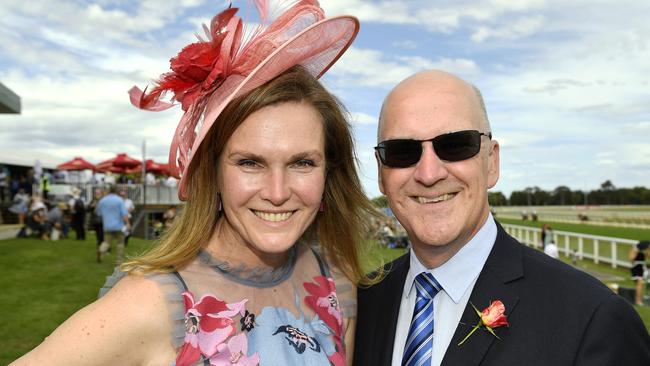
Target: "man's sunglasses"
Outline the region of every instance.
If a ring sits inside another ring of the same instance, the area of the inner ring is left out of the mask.
[[[389,167],[396,168],[402,168],[409,167],[416,164],[420,160],[423,149],[422,142],[431,142],[437,156],[441,159],[448,162],[456,162],[468,159],[476,155],[480,151],[481,143],[481,137],[486,136],[491,139],[492,135],[491,132],[483,133],[476,130],[464,130],[440,135],[428,140],[402,139],[397,139],[382,141],[375,148],[382,164]]]

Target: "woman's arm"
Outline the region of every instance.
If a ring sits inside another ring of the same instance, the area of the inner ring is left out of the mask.
[[[637,254],[637,250],[636,247],[634,247],[630,249],[628,257],[629,261],[633,262],[635,259]]]
[[[36,348],[11,364],[11,366],[38,365],[171,365],[175,357],[175,351],[171,343],[171,330],[172,326],[163,294],[154,282],[140,277],[128,276],[123,279],[104,297],[78,311],[62,324]]]

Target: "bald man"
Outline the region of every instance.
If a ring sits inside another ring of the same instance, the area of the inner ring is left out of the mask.
[[[376,154],[381,192],[385,194],[392,210],[407,232],[412,245],[411,251],[385,267],[386,276],[381,282],[358,291],[358,321],[353,364],[361,366],[394,365],[526,365],[650,365],[650,337],[638,315],[632,307],[594,278],[540,252],[522,245],[506,233],[490,214],[487,190],[495,185],[499,177],[499,144],[493,137],[483,100],[478,89],[457,77],[441,71],[425,71],[407,78],[391,91],[384,102],[380,116]],[[472,332],[481,319],[474,307],[480,311],[492,305],[492,316],[503,312],[505,317],[484,318],[491,329],[481,326]]]

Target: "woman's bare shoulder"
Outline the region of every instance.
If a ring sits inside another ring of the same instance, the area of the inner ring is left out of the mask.
[[[128,275],[122,279],[103,297],[78,311],[62,324],[35,349],[15,362],[15,365],[50,364],[83,365],[136,365],[151,364],[153,359],[165,359],[164,363],[171,364],[175,353],[170,341],[172,325],[165,302],[165,296],[155,281],[138,275]]]

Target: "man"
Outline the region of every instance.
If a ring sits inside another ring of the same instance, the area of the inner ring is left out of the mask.
[[[478,90],[455,76],[439,71],[425,71],[404,80],[386,97],[380,117],[376,155],[378,162],[380,191],[385,194],[392,210],[407,232],[412,245],[411,251],[385,267],[386,276],[379,284],[358,290],[358,320],[354,353],[355,365],[570,365],[650,365],[650,337],[636,312],[622,299],[592,277],[517,242],[495,222],[489,211],[487,190],[495,185],[499,176],[499,144],[493,140],[483,101]],[[494,301],[497,311],[504,304],[506,319],[491,326],[493,334],[482,326],[470,335],[481,319],[473,307],[481,311]]]
[[[117,263],[119,264],[123,261],[124,243],[123,227],[130,231],[130,223],[128,213],[123,199],[117,195],[115,186],[111,185],[109,188],[109,194],[100,199],[97,205],[96,212],[102,219],[105,241],[101,243],[98,249],[98,262],[101,262],[103,256],[114,244],[117,248]]]
[[[125,189],[121,189],[119,192],[119,196],[123,199],[127,212],[129,220],[129,223],[132,217],[132,214],[135,210],[135,206],[133,202],[127,195],[127,193]],[[128,228],[124,227],[122,231],[123,231],[124,235],[124,241],[125,247],[128,246],[128,241],[131,236],[130,228]]]
[[[100,188],[96,188],[94,191],[94,195],[93,198],[89,204],[89,209],[91,213],[91,220],[92,226],[95,232],[97,249],[104,241],[104,236],[102,218],[98,215],[97,211],[97,207],[99,202],[104,195],[104,191]],[[97,252],[97,262],[101,261],[99,249]]]
[[[84,201],[81,196],[81,190],[74,186],[71,193],[73,197],[69,200],[68,205],[70,207],[72,218],[72,225],[75,231],[76,235],[76,240],[85,240],[86,214],[86,205]]]

